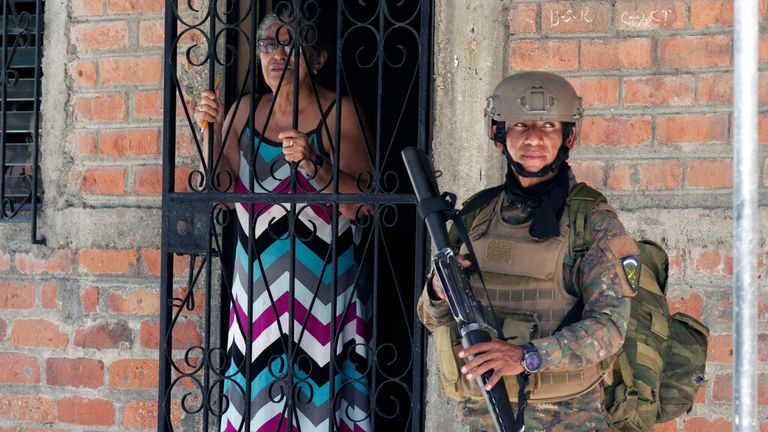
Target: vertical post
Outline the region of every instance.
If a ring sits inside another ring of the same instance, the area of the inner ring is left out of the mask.
[[[42,7],[42,0],[36,0],[35,9],[35,44],[34,89],[33,99],[34,107],[34,124],[32,133],[33,141],[32,164],[32,191],[31,204],[32,208],[31,235],[31,240],[33,244],[43,244],[45,240],[38,238],[37,232],[38,203],[39,193],[39,155],[40,133],[40,91],[41,83],[40,81],[42,36],[41,24],[44,18]]]
[[[758,0],[734,0],[734,54],[733,58],[734,70],[734,237],[734,277],[733,298],[734,344],[735,350],[733,380],[734,408],[733,424],[735,432],[753,432],[757,430],[757,379],[755,366],[757,358],[756,352],[757,342],[757,301],[756,297],[757,245],[757,123],[758,102],[757,98],[758,46]]]
[[[176,49],[174,42],[177,33],[176,6],[176,0],[165,0],[164,59],[163,141],[162,200],[162,213],[170,211],[171,203],[168,196],[175,190],[175,159],[176,121],[175,117],[176,109],[176,93],[175,77],[177,65]],[[173,430],[170,420],[171,416],[171,352],[172,348],[171,319],[172,314],[171,303],[173,287],[173,262],[172,255],[169,251],[168,238],[169,232],[162,232],[161,249],[160,326],[158,404],[158,432],[165,432]]]
[[[419,320],[415,308],[423,287],[427,255],[425,225],[421,221],[417,221],[415,230],[416,234],[416,243],[414,289],[414,304],[413,319],[414,323],[413,348],[414,355],[413,370],[413,411],[411,421],[411,431],[424,431],[425,420],[426,391],[426,330]],[[429,145],[431,138],[431,119],[430,115],[432,64],[432,13],[431,9],[432,1],[422,1],[420,13],[420,30],[419,60],[418,143],[418,149],[431,152]]]
[[[3,175],[0,178],[0,206],[0,219],[5,218],[5,213],[1,210],[5,203],[5,180],[6,150],[6,143],[8,142],[7,133],[7,109],[8,105],[7,100],[7,77],[10,67],[8,60],[8,27],[9,23],[8,14],[8,2],[4,0],[2,10],[3,15],[1,18],[3,22],[1,55],[0,60],[2,63],[2,74],[0,74],[1,83],[0,84],[0,132],[2,135],[0,145],[0,167],[3,171]]]

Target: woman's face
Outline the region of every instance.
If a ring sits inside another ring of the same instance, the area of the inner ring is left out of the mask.
[[[289,42],[293,27],[288,23],[273,23],[257,42],[257,48],[264,77],[268,86],[275,92],[285,69],[282,86],[293,86],[294,80],[293,74],[296,69],[294,65],[294,53],[290,52],[293,44]],[[327,55],[324,51],[319,54],[310,46],[302,44],[302,48],[305,52],[309,63],[308,67],[304,57],[304,52],[300,52],[299,83],[303,83],[309,79],[309,74],[317,74],[326,61]]]

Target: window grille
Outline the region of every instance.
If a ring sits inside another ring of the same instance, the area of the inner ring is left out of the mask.
[[[30,222],[32,243],[42,243],[37,234],[37,218],[43,193],[40,182],[39,157],[40,143],[40,93],[43,32],[44,0],[3,0],[0,28],[2,32],[1,46],[2,70],[0,85],[0,162],[3,172],[0,188],[0,222]]]

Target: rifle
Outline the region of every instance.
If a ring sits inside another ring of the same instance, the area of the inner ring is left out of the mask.
[[[419,214],[424,220],[437,252],[432,257],[436,273],[442,283],[451,313],[458,324],[463,346],[467,348],[478,343],[490,341],[500,333],[488,321],[484,308],[475,295],[465,272],[456,259],[451,245],[446,227],[447,215],[454,210],[455,194],[440,194],[434,172],[425,153],[414,147],[408,147],[401,152],[409,176],[418,200]],[[476,378],[488,408],[492,416],[497,432],[524,431],[522,411],[517,412],[521,418],[516,420],[509,399],[504,380],[500,380],[490,391],[485,391],[485,385],[493,374],[492,370]],[[454,218],[454,222],[461,223],[460,218]],[[465,242],[471,248],[467,238]]]

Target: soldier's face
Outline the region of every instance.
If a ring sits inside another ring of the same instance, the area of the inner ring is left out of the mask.
[[[517,121],[519,122],[507,122],[506,146],[511,158],[522,165],[528,172],[536,172],[554,162],[563,139],[563,127],[561,122],[555,121]],[[551,178],[553,174],[544,177],[528,179],[536,183]],[[570,139],[566,144],[571,148],[574,140]],[[500,152],[502,147],[497,142],[497,147]]]

